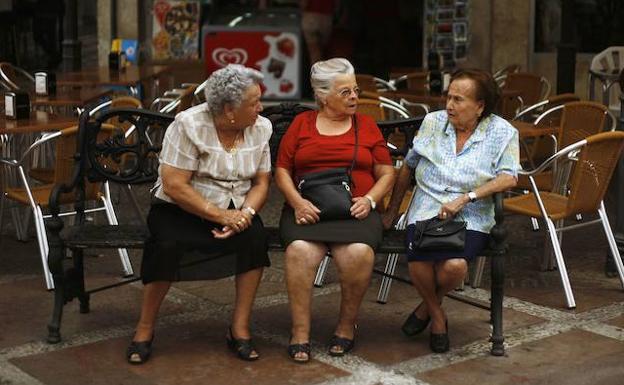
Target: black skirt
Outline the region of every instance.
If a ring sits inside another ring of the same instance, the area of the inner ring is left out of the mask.
[[[419,261],[437,262],[438,261],[456,258],[463,258],[470,261],[481,253],[488,244],[490,238],[489,234],[477,231],[469,230],[466,231],[465,246],[463,251],[441,252],[443,251],[425,251],[417,249],[410,250],[409,245],[413,240],[415,225],[411,223],[406,229],[406,254],[408,262]]]
[[[145,246],[141,269],[142,279],[144,284],[156,281],[167,281],[219,279],[270,265],[267,236],[261,219],[258,215],[254,216],[251,226],[242,232],[226,239],[214,239],[211,229],[222,227],[219,224],[205,220],[184,210],[177,205],[161,201],[151,206],[147,221],[151,235]]]
[[[295,223],[294,210],[289,206],[285,204],[280,220],[279,229],[282,242],[285,248],[295,240],[300,240],[330,243],[364,243],[376,250],[381,242],[382,238],[383,227],[379,213],[373,210],[365,219],[360,220],[356,219],[334,220],[323,221],[307,225],[299,225]]]

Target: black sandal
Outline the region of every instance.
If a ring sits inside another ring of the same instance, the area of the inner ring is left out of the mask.
[[[152,344],[154,337],[153,333],[151,339],[147,341],[131,341],[131,343],[128,347],[126,353],[127,362],[134,365],[138,365],[146,363],[149,359],[151,355],[152,349]]]
[[[232,330],[230,326],[226,339],[227,345],[230,350],[239,358],[246,361],[254,361],[259,358],[259,354],[257,350],[254,346],[251,339],[237,339],[233,337]],[[252,352],[256,352],[256,356],[252,356]]]
[[[309,362],[311,357],[311,347],[309,341],[308,343],[290,344],[288,347],[288,354],[293,361],[297,363],[302,364]],[[308,356],[305,358],[297,357],[297,353],[304,353]]]
[[[335,335],[331,338],[328,351],[329,355],[336,357],[340,357],[351,351],[354,347],[355,343],[354,344],[355,336],[355,330],[357,330],[357,325],[354,325],[354,335],[353,339],[349,339],[344,337],[342,337]],[[336,351],[332,348],[339,347],[341,351]]]

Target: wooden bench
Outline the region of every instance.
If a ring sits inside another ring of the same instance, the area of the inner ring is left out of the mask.
[[[113,109],[95,118],[89,118],[88,111],[81,115],[73,178],[65,184],[55,186],[49,204],[51,215],[46,224],[49,234],[49,250],[48,262],[55,284],[54,307],[51,321],[48,325],[48,343],[57,343],[61,340],[60,329],[64,305],[75,298],[79,300],[81,313],[89,313],[89,298],[92,293],[141,280],[137,277],[87,291],[84,283],[83,250],[90,248],[143,248],[149,233],[145,225],[121,225],[91,224],[85,221],[85,205],[83,199],[86,181],[94,182],[109,181],[124,185],[152,183],[157,179],[157,165],[155,159],[160,147],[152,144],[148,134],[150,130],[163,129],[173,120],[172,116],[139,109]],[[499,356],[504,354],[502,321],[504,242],[505,232],[502,226],[502,194],[497,194],[496,199],[496,225],[492,231],[492,244],[488,252],[492,266],[490,318],[493,326],[491,354]],[[263,113],[274,123],[274,135],[271,139],[271,148],[275,157],[281,137],[296,114],[307,109],[296,104],[284,104],[266,109]],[[391,149],[394,156],[405,154],[413,136],[423,118],[383,122],[379,124],[385,138],[397,132],[405,136],[404,144],[399,148]],[[97,142],[97,135],[103,122],[113,118],[130,122],[136,127],[131,140],[120,134],[102,142]],[[404,252],[404,230],[392,230],[386,232],[378,253],[397,257]],[[75,209],[78,214],[74,224],[65,228],[59,213],[59,198],[62,193],[76,193]],[[277,227],[266,227],[269,234],[269,247],[271,251],[283,251]],[[374,270],[385,278],[410,283],[406,279],[392,275],[395,269],[388,270],[388,263],[385,271]],[[64,268],[67,250],[72,250],[72,267]],[[323,266],[316,275],[322,277],[324,270]],[[328,257],[322,265],[327,266]]]

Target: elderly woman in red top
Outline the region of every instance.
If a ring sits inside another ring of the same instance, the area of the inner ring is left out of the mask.
[[[297,116],[282,139],[279,150],[275,178],[278,187],[285,196],[286,202],[280,221],[280,235],[285,246],[286,276],[292,319],[291,339],[288,349],[289,356],[296,362],[307,362],[310,358],[310,346],[309,342],[311,293],[316,270],[327,251],[331,252],[339,273],[342,293],[339,321],[329,345],[329,355],[342,356],[353,348],[357,313],[371,277],[375,249],[381,241],[383,229],[380,216],[375,210],[376,205],[391,188],[394,178],[394,171],[384,139],[374,120],[370,117],[356,113],[359,90],[356,83],[353,66],[347,59],[335,58],[313,64],[311,71],[311,82],[320,110],[304,112]],[[353,203],[350,209],[351,219],[333,220],[320,220],[318,208],[299,193],[295,184],[303,174],[339,167],[349,167],[353,162],[356,131],[358,136],[356,158],[352,172],[352,187]]]

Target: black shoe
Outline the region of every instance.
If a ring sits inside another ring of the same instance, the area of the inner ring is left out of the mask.
[[[424,320],[420,319],[416,316],[417,307],[407,318],[403,324],[401,328],[402,332],[407,336],[411,337],[416,335],[420,333],[426,329],[428,325],[431,320],[431,316]]]
[[[237,339],[233,337],[231,326],[228,331],[228,335],[226,336],[226,340],[228,348],[239,358],[246,361],[256,361],[259,357],[258,352],[255,348],[253,344],[251,339]],[[254,351],[257,355],[251,355]]]
[[[448,319],[445,324],[446,326],[446,333],[430,333],[430,346],[431,350],[435,353],[443,353],[449,351],[450,347],[450,343],[448,335]]]
[[[151,339],[147,341],[131,341],[131,343],[128,347],[126,353],[127,362],[134,365],[138,365],[146,363],[149,359],[151,355],[152,349],[152,344],[154,337],[153,332]]]

